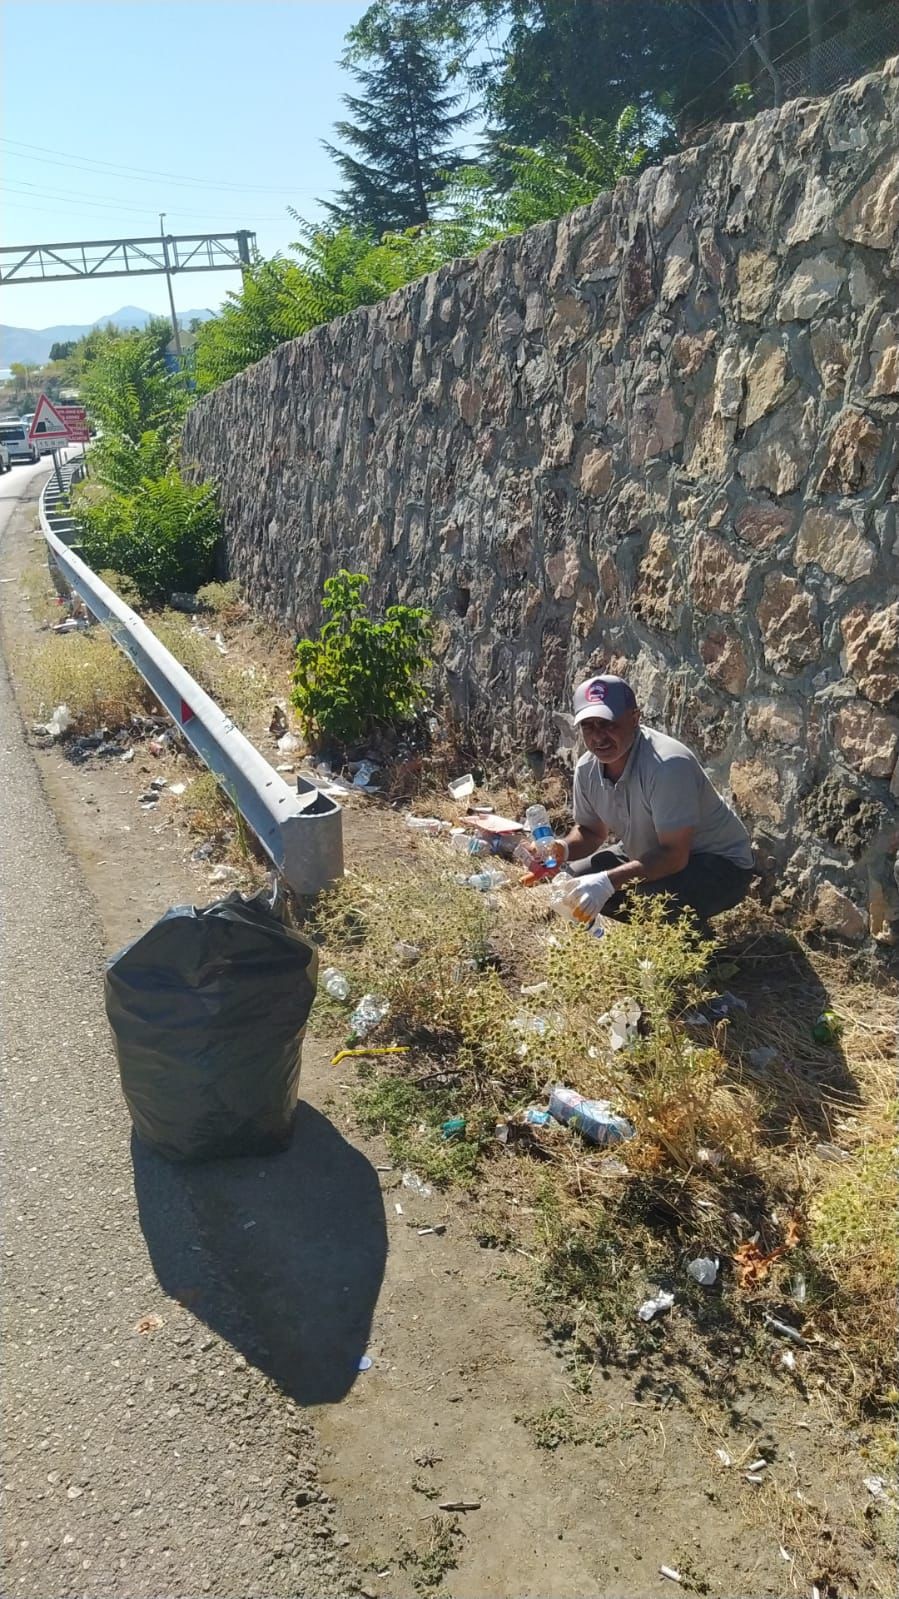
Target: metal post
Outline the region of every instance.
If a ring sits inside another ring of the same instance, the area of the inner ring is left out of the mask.
[[[165,213],[160,213],[160,230],[171,311],[171,317],[175,346],[180,365],[183,354],[179,326],[175,306],[167,242],[164,232],[164,225]]]
[[[56,475],[58,489],[62,495],[65,491],[65,487],[61,473],[60,461],[59,458],[58,447],[54,445],[52,450],[52,454]]]

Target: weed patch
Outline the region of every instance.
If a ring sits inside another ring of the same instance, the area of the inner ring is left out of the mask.
[[[36,720],[46,721],[58,704],[67,704],[72,715],[74,732],[89,732],[103,726],[112,729],[126,725],[135,709],[150,706],[151,696],[143,681],[106,632],[99,628],[84,633],[46,635],[30,646],[23,664],[23,684],[30,711]]]

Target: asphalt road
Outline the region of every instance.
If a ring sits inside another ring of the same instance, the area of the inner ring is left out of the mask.
[[[209,1594],[229,1599],[295,1594],[336,1596],[354,1592],[336,1551],[332,1508],[316,1491],[316,1439],[299,1406],[238,1350],[240,1311],[205,1244],[187,1185],[161,1161],[142,1162],[138,1210],[129,1128],[103,1010],[101,930],[77,864],[69,856],[25,739],[5,668],[0,662],[0,954],[3,1134],[3,1595],[43,1599],[113,1595],[120,1599],[180,1599]],[[35,486],[45,470],[18,468],[0,479],[0,541],[32,518]],[[147,1222],[167,1241],[168,1294],[160,1286],[146,1242]],[[202,1321],[188,1308],[199,1294],[205,1307]],[[172,1282],[184,1284],[183,1303],[170,1296]]]

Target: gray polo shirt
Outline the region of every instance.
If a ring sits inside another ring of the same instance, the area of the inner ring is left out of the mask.
[[[573,804],[575,822],[589,827],[601,822],[622,842],[632,860],[658,846],[659,834],[690,827],[694,830],[690,853],[718,854],[747,869],[753,866],[750,838],[742,822],[717,792],[697,758],[685,745],[658,731],[641,726],[622,775],[613,783],[598,759],[588,752],[580,758],[575,769]]]

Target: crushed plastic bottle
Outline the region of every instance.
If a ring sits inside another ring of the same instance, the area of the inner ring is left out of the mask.
[[[328,967],[322,974],[322,985],[325,991],[330,997],[340,1001],[345,1001],[349,998],[350,988],[348,980],[344,974],[334,967]]]
[[[554,911],[563,919],[583,928],[596,938],[604,936],[605,929],[601,918],[590,908],[587,897],[587,891],[581,887],[577,878],[567,874],[560,874],[553,884],[551,904]]]
[[[361,1039],[367,1036],[389,1013],[390,1005],[388,1000],[379,998],[371,993],[366,993],[350,1016],[350,1026],[354,1036]]]
[[[422,817],[409,814],[406,820],[407,827],[412,830],[434,835],[450,831],[451,824],[434,817]]]
[[[635,1128],[626,1118],[615,1113],[609,1101],[588,1099],[571,1089],[557,1084],[552,1089],[549,1101],[549,1112],[556,1120],[573,1128],[589,1141],[602,1146],[627,1141],[635,1136]]]
[[[561,865],[563,853],[555,837],[548,813],[543,805],[533,805],[526,810],[525,825],[531,834],[539,860],[550,870],[555,870]]]
[[[452,830],[450,837],[451,847],[458,852],[473,857],[485,856],[493,851],[493,847],[490,842],[476,834],[460,828]]]
[[[487,868],[463,878],[463,882],[470,887],[484,893],[488,893],[492,890],[506,885],[507,880],[504,874],[496,868]]]
[[[698,1257],[688,1263],[686,1270],[689,1276],[701,1286],[709,1287],[714,1285],[718,1274],[719,1262],[717,1258],[707,1257]]]

